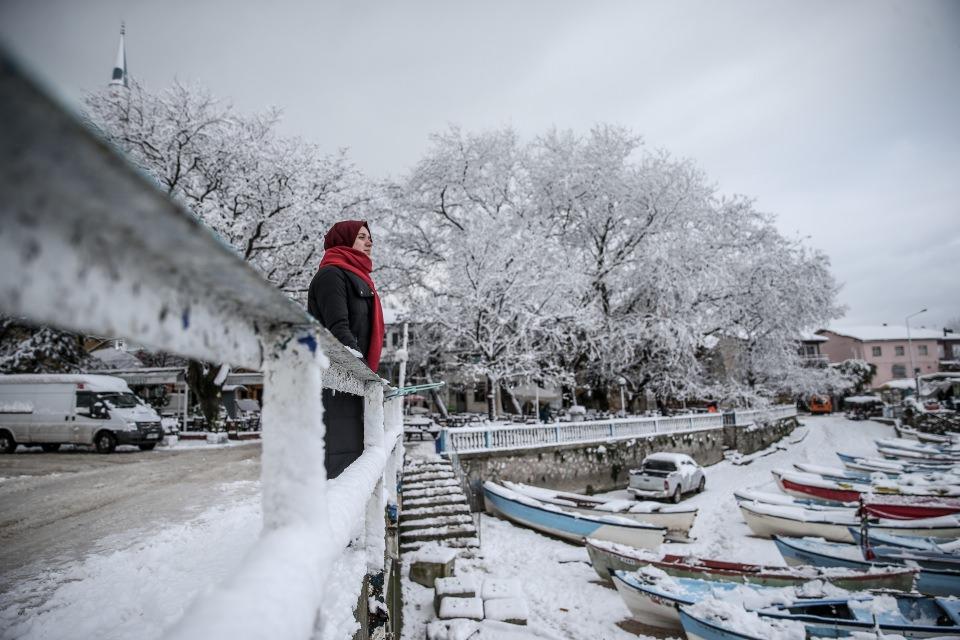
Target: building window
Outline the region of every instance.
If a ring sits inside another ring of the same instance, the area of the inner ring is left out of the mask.
[[[486,390],[486,386],[485,382],[480,382],[475,385],[474,390],[474,402],[486,402],[487,396]]]
[[[894,364],[892,367],[892,374],[893,378],[907,378],[905,365],[901,364]]]
[[[952,355],[953,359],[960,359],[960,344],[953,344],[955,345],[951,345],[952,349]]]
[[[923,356],[927,356],[928,354],[928,346],[926,345],[919,345],[918,347],[918,351],[919,355]]]
[[[875,357],[879,357],[882,355],[882,351],[880,346],[876,346],[872,347],[872,356]]]
[[[392,335],[392,345],[393,347],[397,347],[399,343],[400,339],[400,336],[398,332],[393,332]]]
[[[904,356],[904,347],[902,346],[895,346],[895,356]]]

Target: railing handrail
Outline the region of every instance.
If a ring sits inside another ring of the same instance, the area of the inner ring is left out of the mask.
[[[383,402],[383,381],[323,328],[143,174],[48,95],[0,48],[0,192],[0,308],[6,313],[73,331],[120,337],[179,355],[263,371],[264,380],[261,474],[264,530],[232,578],[195,601],[168,635],[175,637],[259,637],[308,638],[354,615],[337,601],[324,607],[329,577],[348,544],[365,552],[367,573],[384,570],[385,501],[394,497],[402,447],[400,402]],[[327,482],[324,468],[323,387],[364,396],[364,452],[338,479]],[[262,594],[265,585],[285,584],[283,607]],[[359,598],[363,575],[354,584]]]

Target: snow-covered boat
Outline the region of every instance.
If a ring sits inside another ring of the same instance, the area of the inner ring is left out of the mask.
[[[739,507],[746,523],[755,535],[762,537],[781,535],[799,537],[811,536],[839,542],[852,542],[848,528],[860,526],[860,518],[844,512],[816,511],[794,507],[742,502]],[[900,520],[878,519],[870,525],[871,530],[902,535],[951,539],[960,537],[960,516],[944,516],[944,517],[913,520]]]
[[[960,514],[960,498],[937,497],[933,496],[873,495],[866,495],[864,499],[864,508],[873,516],[892,519],[912,519],[936,517]]]
[[[774,540],[781,555],[790,566],[810,565],[824,567],[839,567],[867,571],[880,566],[902,566],[909,561],[911,569],[918,570],[915,586],[919,592],[929,595],[955,595],[960,593],[960,573],[954,570],[933,565],[923,566],[922,559],[911,559],[903,555],[897,556],[887,553],[884,559],[876,558],[867,560],[861,547],[855,544],[835,543],[813,538],[797,538],[776,536]],[[874,554],[879,549],[884,547],[875,547]]]
[[[878,448],[882,447],[888,449],[899,449],[934,456],[944,455],[949,456],[960,456],[960,445],[952,443],[933,444],[927,443],[921,443],[915,440],[899,438],[875,439],[875,444]]]
[[[772,617],[761,612],[749,611],[739,604],[728,602],[715,598],[709,598],[694,604],[679,607],[680,622],[688,640],[764,640],[793,638],[814,640],[855,637],[864,640],[879,640],[906,637],[922,637],[928,640],[954,640],[957,636],[925,633],[921,636],[885,633],[882,628],[859,631],[838,628],[828,623],[825,627],[822,621],[812,622],[801,619]],[[845,603],[853,616],[872,621],[875,607],[871,601],[868,609],[860,613],[865,607],[849,607],[849,603]],[[948,601],[947,606],[952,608],[952,604]],[[944,631],[949,634],[950,629]]]
[[[542,503],[555,505],[567,511],[595,516],[613,515],[667,529],[667,537],[672,540],[683,541],[689,540],[689,533],[697,515],[698,509],[687,505],[676,505],[650,501],[639,501],[631,499],[605,499],[573,493],[553,490],[529,485],[504,481],[501,484],[515,493],[532,498]]]
[[[878,443],[876,446],[879,453],[885,458],[914,464],[929,465],[943,465],[952,466],[960,463],[960,455],[950,453],[922,451],[913,450],[899,447],[892,447]]]
[[[780,493],[767,492],[751,489],[741,489],[734,491],[734,496],[737,502],[756,502],[773,505],[797,507],[817,511],[838,511],[853,514],[858,507],[858,503],[839,503],[802,498],[798,498]]]
[[[648,566],[657,568],[674,577],[684,577],[718,581],[747,583],[775,587],[795,586],[812,580],[822,580],[848,590],[887,589],[910,591],[917,571],[903,567],[892,567],[862,571],[808,567],[793,567],[771,566],[729,562],[637,549],[613,543],[587,539],[586,546],[594,569],[601,578],[610,581],[612,572],[617,570],[631,572]]]
[[[907,638],[927,638],[960,633],[960,600],[903,594],[849,592],[815,581],[799,587],[777,588],[664,576],[636,573],[614,572],[614,583],[628,608],[636,619],[665,628],[675,628],[680,622],[679,608],[712,598],[740,605],[765,619],[798,622],[806,626],[807,633],[814,637],[837,637],[837,632],[871,632],[876,628],[884,634],[900,634]]]
[[[905,439],[917,440],[921,443],[941,446],[948,445],[960,445],[960,434],[936,434],[920,431],[908,426],[898,424],[894,426],[898,437]]]
[[[507,519],[542,532],[580,544],[588,537],[614,542],[640,548],[656,549],[663,541],[667,530],[663,527],[658,527],[613,515],[591,516],[563,510],[555,505],[547,504],[515,492],[494,482],[486,481],[483,486],[486,509]]]
[[[834,467],[805,463],[794,463],[793,467],[802,473],[817,475],[826,479],[833,480],[859,482],[870,482],[875,473],[883,473],[881,472],[871,472],[860,470],[854,470],[841,467]],[[895,477],[893,476],[886,476],[889,478]]]
[[[960,555],[960,540],[946,541],[934,538],[896,535],[870,530],[867,534],[868,541],[873,546],[885,546],[928,551],[935,551]],[[851,527],[850,532],[855,544],[861,544],[861,536],[859,528]]]
[[[905,473],[954,472],[954,465],[947,463],[937,463],[919,464],[882,458],[856,456],[838,452],[836,454],[846,468],[853,471],[881,472],[891,477]]]
[[[953,484],[919,484],[913,485],[896,482],[872,483],[829,480],[815,474],[773,470],[778,485],[783,492],[796,497],[841,503],[858,502],[862,495],[875,494],[930,496],[960,496],[960,486]]]

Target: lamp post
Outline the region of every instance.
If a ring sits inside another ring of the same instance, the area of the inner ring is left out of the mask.
[[[915,379],[916,393],[916,398],[917,402],[920,402],[920,388],[918,370],[914,364],[914,357],[913,353],[909,322],[910,318],[914,317],[927,311],[927,308],[924,308],[919,311],[909,315],[905,319],[907,334],[909,355],[911,370]]]
[[[624,390],[627,383],[626,379],[622,376],[618,376],[617,381],[620,391],[621,417],[626,417],[625,403],[625,399]]]

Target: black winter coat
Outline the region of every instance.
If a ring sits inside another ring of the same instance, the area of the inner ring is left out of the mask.
[[[373,291],[361,278],[352,273],[335,266],[324,266],[318,270],[310,285],[308,299],[308,311],[314,317],[345,345],[363,354],[366,359],[369,348],[373,307]],[[326,429],[325,442],[325,465],[329,479],[336,477],[363,453],[363,397],[324,389],[323,396]]]

